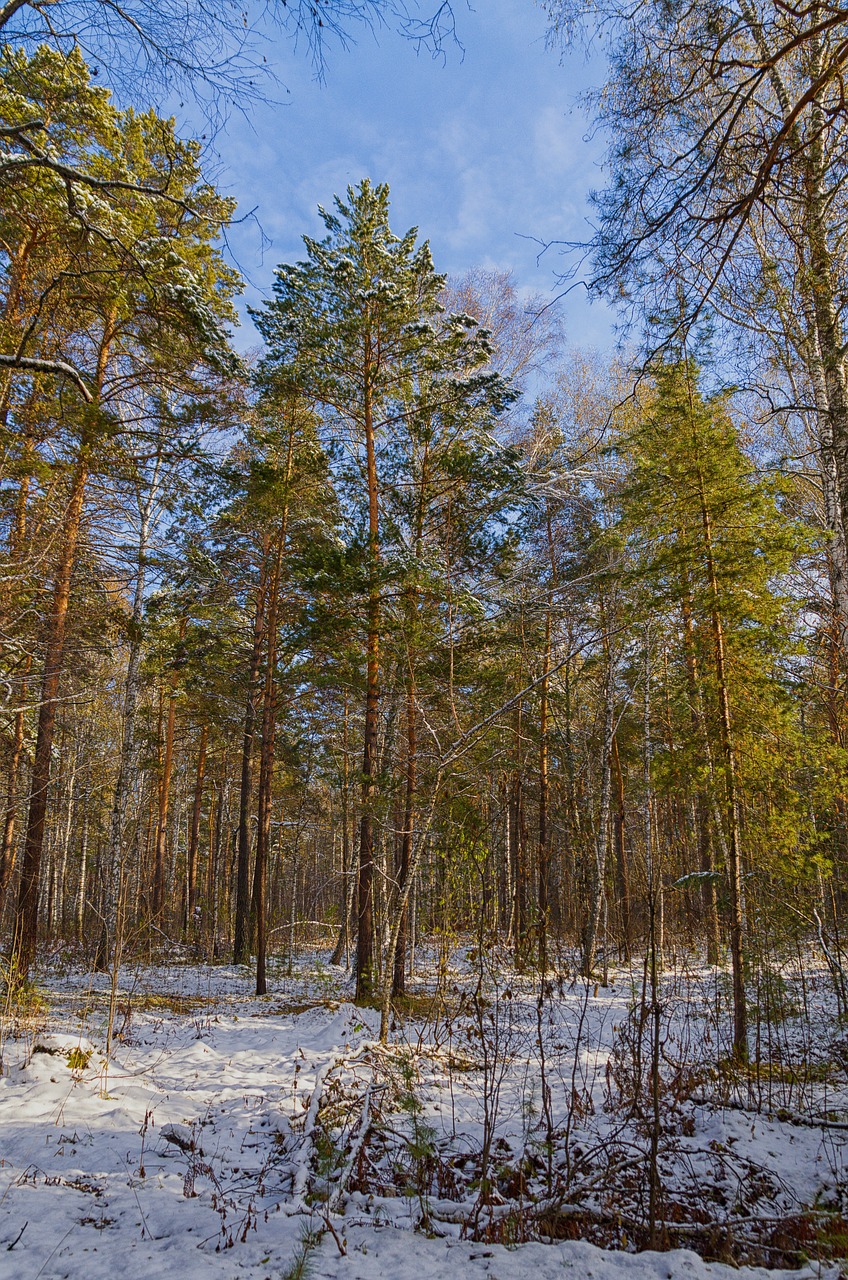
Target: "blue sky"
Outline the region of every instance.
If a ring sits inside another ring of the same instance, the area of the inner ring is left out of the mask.
[[[218,137],[219,185],[237,198],[243,213],[254,207],[268,246],[252,221],[234,230],[231,241],[238,263],[249,279],[247,299],[254,304],[267,292],[275,264],[302,256],[301,234],[322,232],[316,208],[364,177],[390,184],[394,227],[401,232],[414,224],[431,243],[437,269],[458,274],[475,265],[512,269],[521,288],[554,297],[562,260],[553,247],[537,262],[540,241],[579,240],[587,236],[587,191],[602,182],[600,141],[587,139],[588,122],[576,98],[598,73],[577,51],[563,63],[545,45],[545,16],[532,0],[481,0],[476,12],[459,2],[455,6],[462,49],[448,46],[442,60],[420,53],[394,32],[362,33],[349,51],[330,49],[324,82],[319,84],[306,55],[277,39],[267,54],[281,85],[277,104],[263,104],[246,119],[234,114]],[[573,345],[606,347],[611,341],[610,315],[602,305],[587,306],[579,289],[565,304],[567,337]],[[248,324],[239,335],[239,346],[250,346],[256,338]]]

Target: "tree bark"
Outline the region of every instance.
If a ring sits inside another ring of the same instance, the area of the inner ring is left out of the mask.
[[[2,916],[8,889],[15,867],[15,835],[17,813],[19,774],[25,734],[25,707],[33,655],[29,652],[23,660],[20,686],[17,693],[18,707],[15,714],[7,774],[6,806],[4,815],[2,841],[0,845],[0,921]],[[27,534],[30,477],[25,474],[21,480],[16,505],[15,519],[12,526],[9,550],[10,568],[22,562],[24,546]],[[32,452],[31,433],[28,422],[24,448],[27,458]],[[2,409],[3,421],[8,416],[4,397]]]
[[[346,691],[344,705],[342,751],[342,879],[340,900],[341,920],[336,944],[329,963],[339,965],[343,956],[348,957],[350,941],[350,926],[355,888],[355,879],[351,863],[349,799],[348,714],[348,700]]]
[[[295,407],[289,406],[291,416],[288,439],[285,478],[285,498],[268,592],[266,662],[263,701],[258,798],[258,822],[253,901],[256,924],[257,951],[256,994],[263,995],[267,993],[266,965],[267,923],[266,896],[267,867],[271,836],[272,790],[276,720],[276,671],[281,574],[286,545],[289,508],[289,489],[292,473],[295,429]]]
[[[62,541],[48,620],[36,742],[31,781],[28,820],[24,845],[11,956],[15,978],[25,980],[36,957],[37,947],[40,875],[51,768],[51,757],[59,688],[64,659],[67,616],[89,468],[87,447],[83,445],[73,474],[70,495],[63,522]]]
[[[549,787],[548,769],[549,761],[548,693],[551,644],[551,614],[549,601],[546,617],[543,659],[543,678],[540,691],[539,793],[538,858],[538,951],[539,971],[543,978],[548,968],[549,892],[550,857],[550,844],[548,826],[548,809]]]
[[[366,697],[361,795],[362,807],[360,830],[358,893],[358,925],[356,963],[356,999],[369,1000],[375,992],[376,976],[374,970],[373,917],[374,807],[376,791],[374,775],[378,748],[380,620],[379,563],[380,554],[379,531],[378,490],[370,363],[369,359],[366,365],[364,412],[369,518],[369,591],[367,621],[366,666]]]
[[[614,818],[614,840],[616,855],[616,866],[618,881],[623,953],[626,961],[630,962],[632,941],[631,932],[631,900],[630,877],[626,846],[626,816],[624,782],[618,745],[617,733],[613,738],[612,759],[615,771],[616,795],[616,804]]]
[[[718,964],[720,952],[720,932],[717,889],[714,876],[715,862],[710,834],[710,814],[715,805],[715,794],[710,795],[701,786],[695,799],[695,809],[699,854],[699,868],[707,877],[702,895],[707,921],[707,963]],[[682,606],[684,654],[689,692],[691,724],[696,738],[705,754],[711,782],[714,778],[713,759],[703,706],[703,694],[695,646],[694,626],[690,601],[684,594]],[[718,812],[717,830],[725,848],[721,816]]]
[[[747,1014],[744,966],[744,929],[741,834],[735,753],[723,622],[718,605],[719,595],[712,543],[712,523],[703,480],[699,470],[700,497],[709,589],[712,598],[711,623],[717,686],[720,732],[724,769],[727,834],[728,875],[730,892],[730,945],[734,1012],[733,1047],[735,1056],[742,1061],[747,1060]]]
[[[157,824],[154,851],[154,865],[152,903],[152,916],[157,923],[162,920],[165,902],[165,869],[172,772],[173,768],[177,692],[176,688],[177,672],[173,670],[170,677],[170,690],[165,734],[164,755],[159,787]],[[184,621],[180,629],[180,640],[184,639],[186,626]]]
[[[97,969],[104,969],[117,935],[121,877],[123,869],[123,853],[129,808],[137,785],[139,745],[136,736],[137,710],[142,681],[141,670],[142,624],[146,583],[146,560],[154,505],[158,493],[161,455],[157,455],[149,490],[144,502],[140,506],[140,519],[136,577],[131,618],[128,627],[129,643],[128,660],[124,686],[122,735],[118,774],[112,808],[106,855],[106,897],[102,931],[95,962]]]
[[[2,845],[0,845],[0,919],[2,914],[7,892],[15,868],[15,833],[17,814],[17,801],[18,781],[24,742],[25,718],[24,705],[28,689],[28,682],[25,677],[18,692],[20,704],[15,714],[12,744],[7,774],[6,806],[3,825]],[[25,659],[25,670],[28,675],[31,664],[31,655]]]
[[[406,763],[405,800],[398,872],[398,885],[400,901],[400,920],[397,932],[392,989],[393,998],[405,995],[405,980],[408,943],[408,896],[405,892],[410,872],[413,844],[417,756],[415,683],[413,674],[410,670],[407,683],[406,728]]]
[[[601,759],[602,765],[600,804],[592,871],[590,907],[584,938],[582,972],[587,979],[592,976],[604,898],[604,890],[611,807],[612,749],[615,729],[614,710],[614,687],[612,661],[606,640],[607,655],[604,698],[604,718]]]
[[[190,833],[187,861],[187,875],[186,914],[185,927],[187,932],[194,929],[194,917],[197,900],[197,880],[199,841],[204,781],[208,739],[208,725],[203,723],[199,741]]]
[[[267,566],[269,541],[266,537],[263,547],[259,582],[257,586],[251,660],[242,744],[241,774],[236,877],[236,899],[234,929],[233,960],[235,964],[247,963],[250,955],[250,916],[251,912],[250,893],[250,814],[253,773],[253,754],[255,735],[258,689],[265,630],[265,614],[267,602]]]

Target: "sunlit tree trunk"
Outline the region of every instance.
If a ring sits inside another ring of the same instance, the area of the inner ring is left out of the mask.
[[[716,675],[721,745],[723,757],[727,828],[728,874],[730,893],[730,943],[734,1013],[734,1054],[741,1059],[747,1058],[747,1015],[744,968],[744,930],[741,833],[736,763],[727,668],[724,628],[719,608],[719,594],[712,545],[712,522],[702,478],[699,473],[700,494],[709,589],[712,597],[711,623]]]
[[[0,920],[15,865],[15,835],[17,820],[19,777],[25,734],[25,709],[28,692],[28,682],[32,664],[32,654],[28,652],[22,661],[16,697],[17,707],[15,712],[7,772],[6,801],[0,850]],[[10,541],[9,552],[10,570],[22,562],[26,540],[30,477],[25,474],[21,477]],[[24,455],[30,455],[32,447],[28,431]],[[6,416],[5,400],[2,412]]]
[[[599,813],[591,875],[589,911],[585,929],[582,964],[582,972],[588,979],[592,974],[604,902],[606,863],[609,840],[612,783],[612,751],[615,731],[613,666],[607,636],[604,646],[606,653],[604,684],[604,713],[601,748],[601,779]]]
[[[538,877],[538,957],[540,974],[545,975],[548,967],[550,844],[548,825],[549,780],[548,775],[549,736],[548,715],[549,676],[551,652],[551,611],[549,603],[546,615],[543,657],[543,677],[540,690],[539,757]]]
[[[195,909],[197,902],[197,890],[199,843],[203,793],[209,729],[205,722],[201,728],[198,751],[186,871],[187,881],[185,928],[193,931]]]
[[[291,481],[295,432],[294,406],[289,406],[291,417],[287,447],[285,478],[286,492],[268,594],[266,660],[263,705],[258,796],[258,822],[253,901],[256,924],[257,952],[256,995],[265,995],[267,990],[266,971],[267,918],[266,901],[266,884],[271,835],[272,791],[276,721],[276,670],[282,563],[285,555],[289,512],[289,486]]]
[[[394,961],[392,995],[397,997],[405,994],[405,981],[409,926],[408,917],[408,902],[404,895],[410,872],[413,844],[417,754],[415,682],[411,671],[407,678],[406,719],[406,765],[404,810],[398,866],[398,886],[402,904]]]
[[[163,758],[158,797],[158,813],[154,851],[154,861],[152,899],[152,914],[155,922],[161,922],[164,910],[166,893],[165,868],[173,766],[177,692],[177,671],[171,672]],[[185,619],[180,626],[180,642],[185,638],[186,624]]]
[[[711,964],[718,964],[720,952],[720,929],[717,888],[715,878],[715,861],[710,833],[711,811],[710,797],[701,786],[695,799],[695,809],[699,854],[699,869],[706,876],[702,895],[707,921],[707,961]],[[692,726],[706,756],[711,780],[713,775],[712,754],[703,711],[703,697],[697,659],[691,605],[684,594],[682,607],[684,651]],[[723,839],[723,830],[719,813],[718,829]]]
[[[356,886],[356,879],[351,862],[349,768],[348,745],[348,696],[346,690],[344,700],[342,750],[342,776],[341,799],[342,821],[342,879],[340,901],[341,918],[339,932],[334,950],[329,963],[339,965],[343,956],[348,957],[350,942],[350,926]]]
[[[356,964],[356,994],[358,999],[370,999],[375,989],[373,934],[373,890],[375,771],[378,747],[380,616],[380,600],[378,575],[380,554],[378,492],[371,378],[370,346],[366,359],[363,408],[366,451],[369,525],[369,590],[367,620],[366,670],[366,702],[363,753],[358,891],[358,926]]]
[[[233,960],[236,964],[248,963],[251,948],[250,927],[251,904],[250,899],[251,799],[253,779],[253,758],[260,673],[265,631],[265,617],[267,602],[267,579],[270,538],[266,535],[263,541],[260,577],[256,592],[253,639],[242,744],[236,879],[236,897],[234,931]]]
[[[139,509],[140,518],[136,576],[131,617],[128,629],[129,646],[124,687],[122,732],[118,775],[112,807],[106,854],[105,908],[103,914],[103,925],[95,963],[101,969],[107,965],[110,952],[116,938],[124,846],[130,807],[137,788],[139,745],[136,733],[137,709],[142,686],[141,660],[142,652],[142,623],[147,576],[146,567],[152,517],[158,493],[161,458],[160,452],[156,459],[148,492]]]
[[[622,935],[621,940],[624,957],[629,962],[631,955],[631,902],[630,873],[626,845],[626,815],[624,781],[618,745],[617,733],[613,738],[612,758],[615,774],[615,788],[614,837]]]
[[[26,977],[36,957],[37,946],[40,875],[51,770],[51,757],[59,688],[63,667],[68,607],[89,470],[88,449],[83,446],[73,474],[69,499],[64,515],[61,547],[48,618],[43,674],[41,683],[38,725],[31,780],[28,820],[24,844],[12,949],[13,966],[19,979]]]

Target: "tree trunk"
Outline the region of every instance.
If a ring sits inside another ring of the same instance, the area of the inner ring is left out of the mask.
[[[80,872],[76,912],[76,935],[78,940],[82,941],[84,934],[85,910],[87,884],[88,860],[89,813],[87,804],[84,809],[80,846]]]
[[[720,934],[717,889],[714,874],[715,867],[712,841],[710,837],[710,820],[711,798],[701,786],[698,791],[695,806],[699,851],[699,869],[707,876],[702,897],[707,919],[707,963],[718,964],[720,952]],[[709,736],[703,709],[703,695],[695,647],[694,628],[690,603],[684,595],[682,607],[684,652],[693,730],[704,751],[711,780],[714,774]],[[717,827],[723,841],[723,832],[720,815]]]
[[[366,376],[364,415],[369,513],[369,591],[367,623],[366,670],[366,698],[361,795],[362,807],[360,830],[358,902],[358,927],[356,961],[356,999],[369,1000],[375,992],[373,930],[373,880],[374,824],[373,809],[376,791],[374,777],[378,746],[380,615],[378,488],[370,373],[368,369]]]
[[[202,801],[208,738],[208,725],[204,723],[201,730],[198,753],[187,863],[187,882],[186,931],[194,931],[194,919],[197,900],[197,880],[199,841],[202,806]]]
[[[88,449],[83,446],[73,475],[70,496],[64,516],[61,547],[48,620],[36,742],[31,781],[28,820],[24,846],[11,956],[16,978],[26,978],[36,957],[37,945],[40,874],[51,771],[51,757],[59,688],[63,666],[67,615],[88,474]]]
[[[848,452],[848,377],[846,373],[846,353],[839,307],[835,298],[835,269],[829,245],[827,210],[830,200],[824,181],[823,139],[825,124],[820,103],[813,101],[811,111],[813,137],[803,152],[806,193],[806,236],[809,248],[807,320],[808,326],[808,363],[816,403],[826,516],[834,535],[831,551],[834,569],[834,586],[839,608],[843,655],[848,654]],[[816,50],[810,74],[815,79],[821,55]]]
[[[32,664],[32,654],[28,653],[23,659],[20,685],[17,693],[18,707],[15,713],[7,776],[6,803],[0,847],[0,922],[15,864],[15,831],[16,827],[19,774],[25,734],[25,706],[28,693],[28,681]],[[16,505],[16,510],[9,541],[9,561],[10,577],[15,565],[22,562],[24,545],[27,535],[30,477],[24,473],[21,479]],[[31,431],[28,418],[24,450],[26,458],[32,454]],[[4,423],[7,417],[7,407],[4,396],[2,415]]]
[[[592,872],[590,906],[584,938],[582,972],[587,979],[592,976],[605,892],[605,875],[609,833],[611,803],[612,749],[615,729],[614,712],[614,686],[611,654],[607,653],[607,667],[605,679],[604,712],[604,721],[601,760],[602,766],[600,805]]]
[[[341,922],[336,944],[330,959],[331,964],[340,965],[343,955],[348,958],[350,942],[350,924],[355,886],[350,854],[349,779],[348,736],[348,709],[347,692],[345,695],[343,726],[342,761],[342,876],[340,908],[341,912]]]
[[[526,940],[526,904],[524,874],[524,850],[522,845],[521,816],[523,804],[523,780],[519,769],[515,769],[510,779],[508,809],[508,836],[512,891],[512,909],[511,918],[514,954],[516,966],[521,966],[525,958],[524,947]]]
[[[136,737],[137,710],[142,681],[141,670],[142,626],[146,579],[146,561],[153,510],[158,492],[161,458],[157,455],[149,490],[144,503],[140,505],[140,519],[137,567],[132,613],[128,627],[129,647],[123,699],[123,724],[118,774],[112,808],[106,854],[106,898],[102,930],[94,967],[104,969],[117,936],[120,884],[123,868],[123,853],[130,806],[137,789],[138,761],[140,745]]]
[[[253,891],[253,912],[256,924],[256,995],[266,995],[266,953],[267,931],[266,890],[267,868],[271,837],[272,791],[276,718],[276,685],[275,674],[277,647],[276,643],[280,570],[285,538],[285,526],[284,522],[270,584],[268,617],[266,669],[263,699],[258,796],[258,819]]]
[[[161,923],[165,904],[165,867],[174,747],[175,720],[177,695],[176,688],[177,673],[173,671],[170,679],[171,691],[169,696],[164,748],[164,756],[159,786],[158,813],[154,851],[154,865],[152,903],[152,915],[155,922]],[[181,640],[185,633],[185,624],[181,625]]]
[[[271,836],[272,790],[276,720],[276,671],[281,575],[286,546],[289,509],[289,487],[292,475],[296,421],[296,405],[289,404],[288,411],[290,416],[285,473],[285,495],[269,589],[265,680],[264,684],[258,798],[258,823],[253,902],[256,925],[257,950],[256,995],[266,995],[266,954],[267,930],[266,885]]]
[[[25,675],[18,692],[19,706],[15,713],[13,736],[7,775],[6,806],[3,825],[2,845],[0,845],[0,919],[2,915],[7,892],[15,868],[15,832],[17,813],[17,795],[20,766],[24,743],[25,717],[24,706],[28,690],[28,682],[26,678],[30,670],[32,659],[28,654],[25,663]]]
[[[256,593],[253,643],[243,732],[236,877],[236,900],[234,930],[233,959],[234,964],[248,963],[250,954],[250,916],[251,912],[250,891],[250,817],[253,770],[253,756],[260,668],[264,642],[265,616],[267,601],[267,562],[270,539],[266,538],[263,546],[260,578]]]
[[[616,733],[613,739],[612,755],[616,784],[616,804],[614,818],[614,838],[619,895],[622,936],[622,947],[625,960],[629,963],[631,955],[631,901],[630,878],[626,847],[625,799],[624,782]]]
[[[550,846],[548,827],[548,805],[549,789],[548,766],[549,743],[548,714],[548,691],[551,644],[551,617],[550,601],[546,617],[543,662],[543,678],[540,692],[539,795],[538,844],[538,953],[539,971],[543,978],[548,968],[549,894]]]
[[[413,674],[410,670],[407,687],[406,726],[407,731],[405,803],[398,870],[398,885],[401,907],[394,961],[392,992],[393,998],[405,995],[405,981],[408,946],[408,896],[406,888],[410,872],[413,845],[417,755],[415,684]]]
[[[735,1056],[742,1061],[747,1060],[747,1015],[744,968],[744,927],[741,836],[735,755],[723,624],[718,605],[719,593],[712,547],[712,524],[702,477],[699,473],[701,507],[709,586],[712,599],[711,623],[715,662],[720,731],[724,769],[728,851],[728,873],[730,892],[730,940],[734,1017],[733,1046]]]
[[[209,962],[213,962],[217,954],[217,935],[221,850],[224,825],[225,793],[225,783],[222,778],[217,784],[215,797],[212,802],[212,810],[209,827],[209,849],[206,879],[205,924],[206,949]],[[226,761],[222,770],[224,778],[227,774]]]

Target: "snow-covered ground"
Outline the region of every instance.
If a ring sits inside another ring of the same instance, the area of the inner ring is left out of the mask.
[[[682,1280],[839,1275],[843,1202],[848,1195],[846,1051],[824,972],[782,975],[774,987],[754,994],[755,1063],[742,1081],[722,1060],[727,977],[715,971],[668,972],[662,991],[657,1128],[649,1055],[654,1025],[639,969],[614,973],[607,989],[561,981],[539,997],[538,984],[490,964],[477,976],[473,950],[441,970],[440,999],[422,992],[384,1050],[374,1044],[379,1015],[352,1005],[347,976],[304,957],[293,974],[272,970],[272,996],[253,998],[249,971],[225,966],[128,966],[121,974],[112,1058],[104,1058],[109,978],[55,967],[39,977],[44,1006],[7,1014],[0,1023],[0,1280],[146,1280],[290,1276],[306,1255],[305,1275],[360,1279],[427,1280],[442,1276]],[[663,1243],[688,1244],[721,1261],[706,1262],[690,1249],[632,1252],[649,1242],[653,1184],[654,1217],[666,1223]]]

